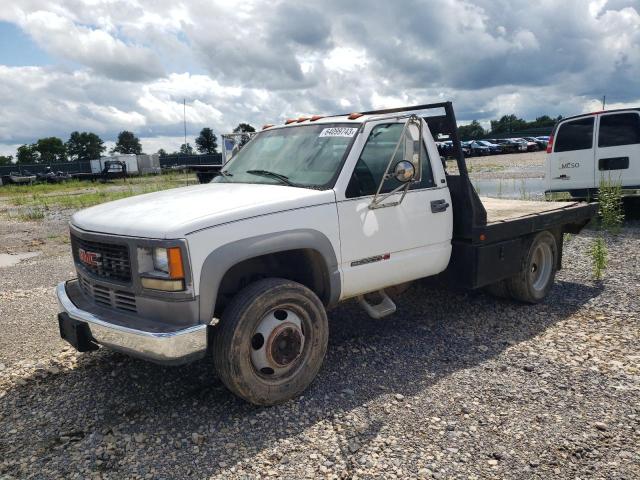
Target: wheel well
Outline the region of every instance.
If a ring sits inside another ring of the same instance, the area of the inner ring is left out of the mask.
[[[234,295],[249,284],[263,278],[273,277],[284,278],[295,281],[304,285],[313,291],[326,306],[330,300],[330,288],[329,274],[323,257],[318,251],[311,249],[296,249],[262,255],[245,260],[233,266],[226,272],[221,281],[216,299],[214,314],[218,317]]]

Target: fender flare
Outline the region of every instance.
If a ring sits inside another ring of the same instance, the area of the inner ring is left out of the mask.
[[[203,264],[200,276],[199,294],[200,312],[200,322],[206,324],[210,323],[213,316],[217,298],[217,294],[222,280],[230,268],[243,261],[264,255],[291,250],[306,249],[316,250],[325,261],[328,276],[329,298],[326,306],[332,306],[338,303],[341,292],[341,278],[336,254],[330,240],[321,232],[310,229],[297,229],[283,232],[271,233],[243,239],[226,244],[216,249],[207,256]]]

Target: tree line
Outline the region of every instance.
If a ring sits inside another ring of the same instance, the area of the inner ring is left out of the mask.
[[[99,158],[107,149],[102,139],[96,133],[73,131],[66,142],[57,137],[47,137],[39,139],[34,143],[21,145],[17,149],[15,160],[13,156],[0,156],[0,166],[13,164],[60,163],[67,161],[87,161]],[[204,127],[195,139],[195,150],[189,142],[182,144],[179,150],[169,154],[163,149],[158,150],[158,155],[163,156],[205,154],[216,154],[218,149],[217,137],[211,128]],[[110,154],[143,154],[142,147],[140,140],[133,132],[125,130],[119,133],[114,147],[110,150]],[[246,123],[241,123],[232,131],[236,133],[249,132],[255,132],[255,128]]]
[[[473,120],[470,124],[458,127],[458,131],[459,137],[463,140],[467,140],[485,138],[494,135],[499,135],[531,129],[552,127],[564,117],[560,116],[553,118],[546,115],[538,117],[532,121],[527,121],[512,114],[503,116],[498,120],[490,120],[490,130],[485,130],[477,120]]]

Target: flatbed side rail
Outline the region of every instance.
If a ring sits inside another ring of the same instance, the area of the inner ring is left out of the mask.
[[[487,244],[555,228],[561,228],[564,233],[579,233],[597,212],[598,205],[595,201],[591,203],[581,203],[554,210],[532,213],[522,217],[491,222],[483,226],[477,226],[473,229],[472,244]]]

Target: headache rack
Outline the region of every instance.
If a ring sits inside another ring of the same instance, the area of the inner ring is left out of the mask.
[[[458,168],[458,174],[445,173],[453,204],[453,234],[455,238],[472,240],[475,227],[485,226],[487,222],[487,213],[469,178],[465,160],[458,135],[457,124],[452,102],[437,103],[387,109],[358,112],[364,115],[380,115],[404,113],[418,115],[426,122],[435,141],[441,135],[449,137],[453,144],[453,152]],[[444,115],[421,115],[420,113],[439,109],[444,111]]]

